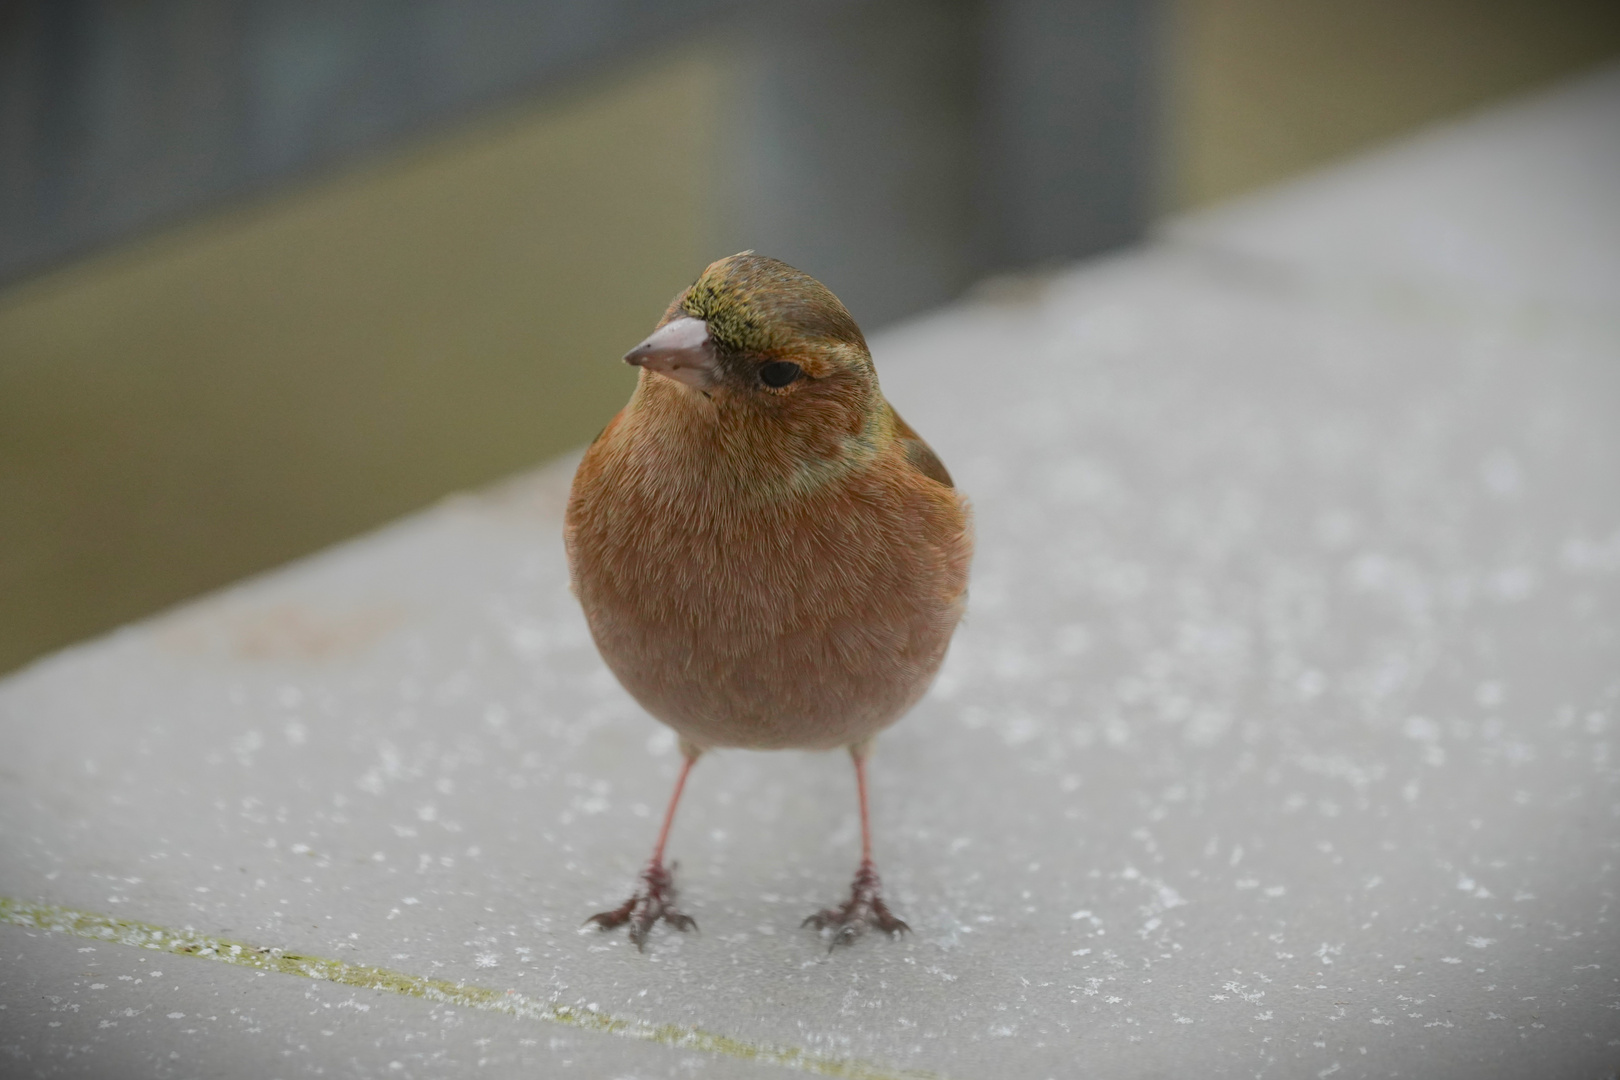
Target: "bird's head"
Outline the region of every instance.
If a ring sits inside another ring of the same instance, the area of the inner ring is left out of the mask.
[[[838,298],[817,280],[776,259],[745,252],[716,261],[673,301],[654,333],[624,356],[626,362],[720,403],[780,414],[810,414],[837,403],[863,408],[877,388],[871,357],[860,329]]]

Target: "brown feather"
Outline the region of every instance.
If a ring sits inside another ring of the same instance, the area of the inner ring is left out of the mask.
[[[739,272],[735,257],[716,264],[671,306],[728,328],[732,380],[707,395],[644,369],[631,401],[592,444],[577,471],[567,510],[566,539],[573,583],[602,656],[633,697],[695,747],[825,748],[862,743],[913,706],[936,674],[962,610],[971,548],[967,507],[936,455],[884,401],[860,331],[829,292],[792,268],[751,256]],[[784,391],[759,390],[749,380],[754,365],[767,358],[791,358],[807,375]]]

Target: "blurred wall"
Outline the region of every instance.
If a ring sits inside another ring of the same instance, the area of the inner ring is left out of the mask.
[[[698,52],[612,73],[562,98],[499,113],[396,157],[92,257],[0,293],[0,669],[374,526],[460,488],[484,483],[589,439],[629,394],[631,371],[615,361],[706,257],[703,189],[711,187],[718,66]]]
[[[1250,190],[1367,147],[1415,127],[1529,88],[1620,54],[1620,4],[1612,0],[1174,0],[1166,55],[1168,205],[1180,208],[1201,205]]]
[[[624,400],[631,377],[616,360],[706,261],[743,245],[780,252],[828,278],[870,326],[950,295],[984,270],[1068,257],[1136,236],[1152,205],[1188,206],[1231,195],[1620,51],[1620,5],[1492,0],[1174,0],[1167,9],[1120,0],[893,1],[814,9],[766,26],[740,18],[617,59],[475,116],[362,159],[311,158],[327,169],[0,288],[0,669],[387,521],[455,489],[484,483],[587,440]],[[318,94],[308,107],[315,154],[344,124],[318,115]],[[607,23],[580,18],[567,38],[576,60]],[[800,159],[761,151],[787,132]],[[509,45],[500,72],[518,72],[526,54]],[[631,19],[644,5],[625,0],[601,8]],[[332,56],[314,47],[303,87]],[[0,112],[0,141],[15,136],[16,115]],[[765,206],[756,194],[781,188],[793,197]],[[445,13],[429,0],[412,0],[409,11]],[[342,0],[381,18],[372,0]],[[1145,114],[1162,106],[1165,136]]]

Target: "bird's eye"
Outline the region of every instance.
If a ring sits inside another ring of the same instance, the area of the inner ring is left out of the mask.
[[[785,361],[778,361],[765,364],[760,368],[759,373],[761,380],[768,386],[774,388],[781,388],[795,381],[802,373],[800,366],[794,363]]]

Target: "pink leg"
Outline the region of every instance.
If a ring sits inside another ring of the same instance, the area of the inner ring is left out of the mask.
[[[862,867],[871,865],[872,855],[871,831],[864,754],[851,754],[856,775],[858,799],[862,836],[862,850],[861,863]]]
[[[618,908],[598,913],[586,921],[604,929],[611,929],[630,922],[629,937],[641,951],[651,928],[660,918],[682,931],[696,928],[696,922],[675,907],[676,892],[671,871],[664,868],[663,856],[676,812],[688,776],[697,759],[696,753],[687,753],[673,791],[651,859],[641,875],[641,886],[631,898]]]
[[[663,855],[681,797],[689,774],[697,759],[696,756],[684,756],[682,767],[669,802],[650,862],[651,866],[661,866]]]
[[[862,831],[862,856],[852,886],[850,899],[838,908],[828,908],[809,916],[803,924],[820,930],[829,929],[833,931],[830,949],[842,944],[850,944],[869,927],[875,927],[892,936],[910,929],[906,923],[893,915],[881,896],[881,882],[872,859],[871,828],[865,769],[865,747],[852,747],[851,752],[855,770]]]

